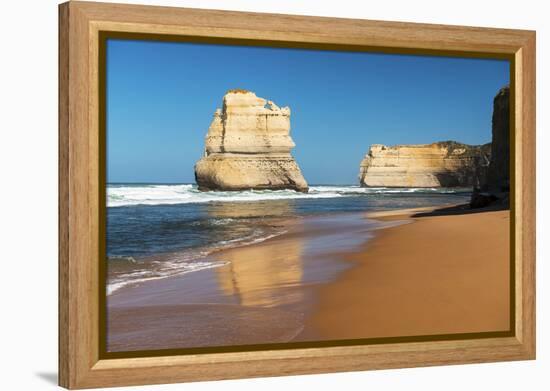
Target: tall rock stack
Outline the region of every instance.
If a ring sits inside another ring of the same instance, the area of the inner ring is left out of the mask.
[[[491,159],[488,172],[487,181],[487,188],[493,192],[509,192],[510,182],[510,94],[509,87],[507,86],[499,90],[493,101],[492,130],[492,142]]]
[[[478,146],[473,146],[451,141],[428,144],[389,146],[376,144],[371,146],[367,154],[361,163],[359,177],[361,186],[368,187],[439,187],[478,186],[484,171],[489,162],[490,144]]]
[[[295,145],[289,134],[290,130],[290,109],[286,107],[280,108],[272,102],[256,96],[253,92],[242,90],[231,90],[224,96],[222,109],[217,109],[205,139],[205,155],[195,164],[195,177],[200,191],[219,190],[231,191],[257,189],[290,189],[302,192],[308,192],[308,186],[296,162],[290,153]]]
[[[484,181],[479,187],[475,188],[471,196],[470,205],[473,208],[485,207],[495,203],[505,206],[509,206],[510,176],[510,95],[509,86],[502,87],[493,100],[492,129],[491,158]]]

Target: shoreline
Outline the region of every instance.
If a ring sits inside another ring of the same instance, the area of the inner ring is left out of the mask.
[[[359,248],[371,233],[373,228],[384,225],[364,218],[364,213],[339,213],[339,214],[300,218],[289,223],[287,232],[261,242],[220,250],[209,255],[204,259],[215,262],[225,262],[222,266],[125,286],[107,296],[108,344],[109,351],[142,350],[182,347],[219,346],[284,342],[290,341],[303,332],[305,320],[315,305],[317,288],[321,284],[333,281],[342,271],[351,266],[348,262],[343,262],[338,258],[340,253],[347,248]]]
[[[509,210],[488,209],[482,210],[462,210],[457,206],[444,209],[436,208],[430,212],[423,208],[398,212],[378,213],[376,217],[385,220],[412,220],[411,224],[401,225],[377,232],[376,237],[355,253],[343,254],[343,258],[355,265],[330,284],[320,287],[318,305],[313,316],[306,320],[306,329],[314,328],[323,339],[333,340],[502,331],[507,331],[510,325],[509,290]]]
[[[415,226],[426,217],[413,217],[414,214],[428,214],[443,206],[408,209],[397,209],[386,211],[341,213],[311,219],[307,217],[289,223],[289,231],[261,242],[220,250],[209,255],[206,259],[227,262],[226,265],[124,287],[108,296],[108,350],[122,351],[209,346],[220,346],[339,339],[367,338],[378,334],[370,329],[356,330],[352,322],[372,323],[368,316],[355,317],[361,307],[374,305],[365,296],[349,295],[362,287],[355,284],[359,281],[363,283],[371,281],[369,266],[364,257],[387,258],[388,254],[371,252],[382,241],[384,247],[409,251],[412,244],[405,246],[394,245],[402,240],[402,227]],[[414,276],[409,269],[409,277],[422,280],[422,276]],[[393,333],[400,330],[392,326]],[[443,208],[457,207],[449,204]]]
[[[288,217],[281,218],[277,217],[273,218],[272,227],[276,227],[281,230],[277,232],[275,231],[265,237],[249,238],[235,240],[231,243],[227,243],[217,244],[208,248],[201,249],[203,254],[187,261],[191,263],[205,259],[210,259],[215,258],[218,253],[260,244],[280,237],[285,238],[286,235],[300,235],[299,230],[294,229],[301,224],[304,220],[336,216],[361,216],[367,219],[385,221],[383,220],[391,221],[390,216],[400,216],[410,212],[424,212],[432,210],[437,207],[431,207],[426,207],[399,209],[394,209],[382,211],[368,212],[349,211],[341,212],[330,212],[320,213],[313,215],[299,215],[292,218]],[[149,281],[160,280],[197,272],[211,267],[214,268],[219,266],[213,265],[194,271],[175,272],[164,276],[149,278],[133,281],[126,281],[121,284],[117,281],[108,282],[108,296],[122,288],[136,284],[145,283]],[[188,255],[188,251],[193,249],[182,250],[162,253],[146,256],[145,259],[136,260],[130,256],[112,256],[107,258],[124,260],[131,259],[133,264],[143,264],[150,260],[155,261],[159,260],[166,261],[170,261],[180,258],[180,255]],[[450,207],[455,206],[455,204],[444,204],[443,207]],[[373,230],[381,228],[388,228],[385,226],[371,229]],[[111,283],[115,287],[110,287]],[[388,217],[383,219],[379,217]]]

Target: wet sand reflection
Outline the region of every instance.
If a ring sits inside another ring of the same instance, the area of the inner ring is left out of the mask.
[[[164,279],[149,281],[120,289],[109,297],[108,324],[108,351],[119,351],[274,343],[296,340],[315,340],[318,336],[315,329],[304,329],[306,316],[310,316],[316,305],[316,288],[321,284],[332,280],[342,271],[349,267],[349,263],[342,260],[342,251],[349,251],[365,241],[372,225],[359,214],[324,216],[291,219],[293,208],[291,202],[269,203],[269,208],[255,203],[211,204],[207,209],[212,216],[239,217],[246,216],[255,224],[274,224],[288,230],[285,234],[254,244],[219,251],[209,255],[207,259],[227,262],[224,266]]]
[[[301,284],[303,272],[302,257],[303,240],[297,237],[291,238],[286,237],[273,239],[260,245],[250,246],[224,251],[219,254],[214,254],[213,258],[219,261],[228,262],[227,266],[216,269],[219,286],[223,294],[236,297],[240,305],[270,307],[298,302],[304,299],[302,291],[287,289]],[[215,204],[208,205],[208,213],[213,217],[262,219],[269,218],[264,223],[278,224],[282,221],[272,220],[277,217],[286,219],[295,212],[292,203],[286,200],[276,202],[264,203],[259,202],[253,203]]]

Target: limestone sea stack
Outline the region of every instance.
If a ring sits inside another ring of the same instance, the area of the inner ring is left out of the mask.
[[[493,100],[492,129],[491,157],[486,176],[472,194],[470,204],[471,208],[478,208],[488,206],[494,203],[502,205],[509,206],[510,174],[510,95],[509,86],[505,86],[499,90]]]
[[[361,186],[368,187],[440,187],[479,186],[479,181],[483,181],[490,158],[490,143],[478,146],[468,145],[453,141],[446,141],[429,144],[388,146],[377,144],[371,146],[367,154],[361,163],[359,177]]]
[[[493,101],[492,128],[491,158],[487,178],[487,188],[494,192],[505,192],[509,191],[510,181],[510,112],[509,97],[510,93],[508,85],[500,89]]]
[[[296,146],[290,136],[290,109],[286,107],[280,108],[271,101],[258,97],[253,92],[242,90],[229,90],[223,98],[223,107],[216,110],[205,140],[205,155],[195,164],[195,178],[200,191],[219,190],[228,191],[269,189],[273,190],[290,189],[301,192],[308,192],[308,185],[290,151]]]

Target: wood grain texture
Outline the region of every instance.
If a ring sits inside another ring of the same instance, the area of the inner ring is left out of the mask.
[[[68,2],[59,7],[59,240],[59,383],[66,388],[83,388],[313,373],[528,359],[535,358],[535,35],[530,31],[281,15],[80,2]],[[252,352],[220,353],[140,358],[100,359],[98,322],[99,316],[99,221],[98,216],[101,163],[99,159],[101,142],[99,109],[98,58],[99,34],[103,31],[160,34],[189,39],[246,40],[284,46],[346,48],[407,53],[500,57],[512,59],[514,64],[514,95],[515,193],[515,297],[516,337],[430,342],[419,342],[340,347],[293,349]]]
[[[522,326],[522,330],[516,334],[531,356],[535,358],[536,344],[535,299],[536,283],[535,273],[536,267],[536,234],[535,230],[536,224],[536,111],[536,44],[534,33],[522,48],[517,55],[521,60],[521,74],[515,77],[521,79],[521,90],[516,92],[516,99],[521,103],[520,112],[516,111],[516,125],[520,126],[521,130],[515,139],[521,138],[521,160],[516,160],[516,166],[522,170],[522,178],[521,183],[516,183],[516,193],[522,193],[521,206],[517,207],[518,215],[517,220],[521,221],[522,229],[519,233],[521,244],[521,253],[516,257],[517,263],[521,262],[522,268],[521,274],[516,280],[516,284],[521,293],[521,301],[518,306],[522,311],[522,316],[518,324]]]
[[[69,288],[68,267],[69,253],[68,249],[69,243],[69,223],[68,219],[69,213],[69,182],[68,156],[69,140],[69,90],[68,63],[69,63],[68,16],[69,6],[59,7],[59,126],[59,166],[58,170],[59,211],[58,215],[59,235],[58,254],[59,260],[59,300],[58,304],[59,322],[59,383],[64,384],[69,384],[68,374],[70,373],[69,359],[70,355],[69,346],[69,311],[68,304]]]

